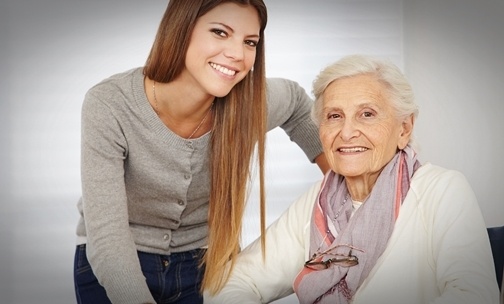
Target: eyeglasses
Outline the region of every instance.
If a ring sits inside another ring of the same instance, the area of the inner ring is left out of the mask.
[[[350,267],[358,265],[358,259],[356,255],[352,255],[352,250],[357,250],[363,252],[363,250],[347,244],[339,244],[329,248],[321,252],[314,253],[310,260],[305,262],[304,266],[311,269],[316,270],[323,270],[328,268],[332,265],[336,265],[344,267]],[[346,247],[350,248],[349,253],[347,254],[331,253],[329,252],[339,247]],[[334,257],[324,260],[324,256],[332,256]]]

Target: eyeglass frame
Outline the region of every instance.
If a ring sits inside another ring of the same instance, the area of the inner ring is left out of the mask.
[[[351,267],[359,264],[358,257],[352,254],[352,250],[356,250],[361,252],[365,251],[354,246],[347,244],[338,244],[321,252],[317,252],[313,254],[311,258],[305,262],[304,267],[314,270],[323,270],[329,268],[332,264],[344,267]],[[351,248],[347,255],[342,254],[330,253],[330,251],[342,246]],[[328,255],[339,256],[335,258],[330,258],[326,260],[321,260],[317,261],[317,259],[320,259],[324,257],[324,255]],[[341,256],[343,258],[337,258]]]

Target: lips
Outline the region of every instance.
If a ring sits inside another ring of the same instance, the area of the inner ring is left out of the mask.
[[[218,64],[214,63],[210,63],[210,66],[214,69],[226,75],[230,76],[234,76],[237,72],[236,70],[232,70]]]
[[[347,153],[364,152],[370,149],[363,147],[349,147],[347,148],[338,148],[337,150],[338,152]]]

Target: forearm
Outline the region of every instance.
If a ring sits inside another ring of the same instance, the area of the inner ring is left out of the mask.
[[[119,211],[122,208],[113,208],[114,212],[107,207],[106,200],[100,202],[95,196],[92,200],[89,195],[84,195],[84,214],[86,214],[87,246],[86,244],[88,259],[93,271],[99,282],[105,289],[110,300],[114,303],[155,303],[149,290],[139,262],[135,244],[130,234],[127,218],[124,218],[124,212]],[[103,206],[99,208],[92,208],[98,204]]]
[[[475,196],[467,181],[460,175],[456,175],[449,180],[441,180],[441,185],[446,185],[442,190],[439,199],[440,203],[439,208],[435,213],[433,230],[434,244],[433,251],[437,266],[438,287],[442,292],[440,297],[432,303],[498,303],[498,289],[494,274],[492,255],[484,221]]]
[[[313,102],[302,87],[297,83],[288,79],[276,78],[270,78],[268,81],[268,131],[278,127],[282,128],[289,137],[291,141],[295,142],[303,151],[311,162],[314,162],[316,157],[323,152],[318,133],[318,128],[312,120],[310,115]]]
[[[296,276],[304,264],[308,233],[307,228],[310,222],[314,202],[320,188],[320,181],[314,185],[297,200],[266,230],[266,259],[263,261],[260,239],[256,240],[239,254],[235,267],[232,272],[229,280],[222,290],[216,295],[205,294],[205,303],[225,304],[248,303],[268,303],[293,293],[292,285]]]
[[[331,170],[331,168],[326,158],[324,153],[320,153],[315,159],[315,162],[318,166],[324,175],[327,171]]]

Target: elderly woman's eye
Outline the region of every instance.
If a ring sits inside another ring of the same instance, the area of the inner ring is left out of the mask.
[[[369,111],[365,111],[364,113],[363,111],[363,116],[367,118],[373,117],[374,115],[374,113]]]
[[[327,119],[336,119],[340,117],[340,115],[335,113],[330,113],[328,114],[327,115]]]

